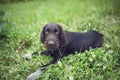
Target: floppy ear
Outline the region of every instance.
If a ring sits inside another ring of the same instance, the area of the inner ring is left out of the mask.
[[[45,40],[45,34],[44,33],[46,25],[47,26],[46,24],[43,28],[43,29],[40,35],[40,40],[43,44]]]
[[[61,26],[57,24],[60,29],[60,33],[59,37],[60,41],[60,47],[61,47],[65,46],[68,42],[67,34],[66,33],[62,28]]]

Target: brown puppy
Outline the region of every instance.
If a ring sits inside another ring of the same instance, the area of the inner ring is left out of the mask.
[[[51,55],[53,57],[53,61],[50,63],[46,65],[43,66],[47,66],[47,65],[56,63],[60,58],[66,56],[70,54],[74,54],[76,52],[82,52],[86,50],[89,50],[91,46],[91,48],[97,48],[102,46],[103,40],[103,35],[99,33],[96,31],[92,30],[84,33],[72,32],[64,31],[61,26],[55,23],[52,23],[45,25],[42,31],[40,39],[41,41],[47,49],[47,50],[41,53],[42,54],[47,55]]]
[[[70,54],[74,54],[76,52],[84,52],[85,50],[89,50],[91,48],[97,48],[102,46],[103,40],[103,36],[102,34],[97,32],[97,31],[92,30],[84,33],[72,32],[64,31],[61,26],[55,23],[50,23],[46,25],[45,25],[41,33],[40,40],[44,45],[47,50],[42,52],[41,54],[43,54],[48,56],[49,54],[52,58],[53,56],[53,61],[51,61],[51,62],[47,64],[42,66],[42,68],[38,69],[38,70],[27,77],[27,80],[32,80],[37,79],[35,78],[41,74],[41,70],[45,69],[45,67],[51,64],[55,64],[59,59]],[[37,53],[38,52],[35,52],[30,55],[33,55]],[[27,56],[26,58],[28,58]]]

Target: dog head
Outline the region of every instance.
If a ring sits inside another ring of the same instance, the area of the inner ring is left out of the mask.
[[[41,31],[40,41],[44,44],[45,48],[47,48],[49,50],[55,50],[64,46],[68,43],[68,42],[67,38],[66,33],[62,28],[61,26],[55,23],[48,23],[50,24],[46,24],[43,28],[42,33]]]

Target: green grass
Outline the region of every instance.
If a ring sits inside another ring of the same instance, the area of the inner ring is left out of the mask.
[[[49,57],[39,55],[32,58],[28,61],[22,58],[24,54],[29,53],[36,51],[36,50],[40,52],[44,50],[45,50],[42,44],[39,39],[40,33],[44,25],[50,22],[55,22],[61,25],[64,29],[65,30],[79,32],[83,32],[91,29],[96,30],[100,32],[104,35],[104,46],[98,49],[92,49],[81,54],[70,55],[67,57],[65,57],[55,65],[50,65],[47,69],[47,71],[39,76],[39,80],[94,80],[119,80],[120,78],[120,5],[120,1],[118,0],[67,0],[69,1],[61,0],[39,0],[41,1],[36,1],[22,2],[14,3],[0,4],[0,10],[4,10],[5,14],[2,19],[3,21],[4,19],[4,25],[5,27],[0,34],[3,34],[7,37],[1,37],[0,35],[0,80],[25,80],[26,76],[38,69],[41,66],[53,60]]]

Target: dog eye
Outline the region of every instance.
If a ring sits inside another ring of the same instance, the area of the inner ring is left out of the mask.
[[[55,34],[59,34],[57,29],[54,30]]]
[[[49,32],[49,29],[45,30],[48,32]]]
[[[48,29],[46,29],[45,33],[48,34],[50,30]]]
[[[55,29],[54,32],[57,32],[57,29]]]

